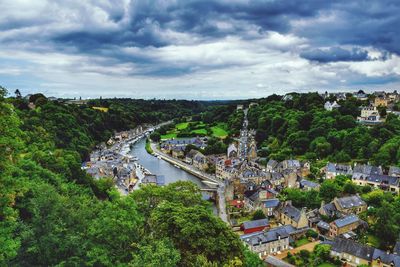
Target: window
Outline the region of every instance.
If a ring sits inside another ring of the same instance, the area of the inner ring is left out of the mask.
[[[355,260],[356,264],[359,264],[360,262],[359,258],[356,258]]]

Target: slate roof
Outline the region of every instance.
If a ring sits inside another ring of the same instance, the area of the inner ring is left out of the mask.
[[[300,186],[302,187],[317,188],[320,186],[319,184],[305,179],[302,179],[300,182]]]
[[[400,267],[400,255],[397,255],[390,253],[389,254],[384,251],[379,249],[375,249],[373,255],[373,260],[377,260],[379,258],[381,261],[382,262],[388,265],[392,264],[393,263],[395,267]]]
[[[249,229],[261,227],[265,227],[269,225],[269,220],[267,219],[258,219],[260,220],[247,221],[243,223],[243,228],[245,229]]]
[[[357,215],[352,214],[336,220],[333,223],[337,225],[337,226],[341,228],[342,227],[352,224],[356,222],[359,222],[359,219]]]
[[[361,164],[359,164],[354,167],[353,173],[362,173],[368,175],[375,174],[380,174],[382,175],[383,173],[381,168],[376,166]]]
[[[197,150],[192,149],[187,153],[186,157],[188,158],[192,158],[199,152]]]
[[[329,223],[323,221],[319,221],[321,222],[318,222],[317,227],[327,230],[330,230],[330,226]]]
[[[346,209],[351,208],[358,207],[366,205],[365,201],[363,201],[358,195],[355,195],[351,196],[339,198],[336,199],[339,206]]]
[[[282,210],[282,214],[283,213],[292,219],[296,222],[298,222],[300,218],[301,215],[301,211],[293,206],[289,204],[285,206],[284,206]]]
[[[390,166],[388,174],[390,176],[400,176],[400,167],[394,166]]]
[[[336,206],[331,202],[327,204],[326,203],[323,207],[322,205],[322,208],[329,217],[331,217],[335,215],[337,211]]]
[[[278,199],[268,199],[263,201],[263,206],[266,208],[273,208],[277,207],[280,203],[280,200]]]
[[[350,165],[336,164],[332,163],[328,163],[326,167],[326,171],[329,172],[333,172],[343,174],[350,174],[352,173],[352,169]]]
[[[277,167],[278,163],[278,162],[272,159],[270,159],[267,164],[267,168],[268,167],[272,169],[275,169]]]
[[[269,254],[265,260],[264,259],[265,263],[269,266],[280,267],[294,267],[294,265],[292,265],[284,261],[270,255]]]
[[[339,239],[338,237],[334,239],[332,243],[331,250],[340,253],[345,253],[350,254],[359,258],[366,259],[364,260],[370,261],[374,252],[374,248],[364,245],[358,243],[351,240],[340,238]]]
[[[253,246],[255,246],[275,241],[279,239],[289,238],[290,233],[289,233],[287,228],[283,226],[275,228],[268,230],[270,231],[262,231],[249,234],[243,235],[240,236],[241,240]]]
[[[377,175],[374,174],[370,175],[355,175],[353,176],[353,180],[362,180],[367,181],[373,183],[378,183],[384,185],[386,185],[399,186],[400,182],[400,177],[396,177],[387,175]]]

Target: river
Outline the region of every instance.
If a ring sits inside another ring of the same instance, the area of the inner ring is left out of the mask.
[[[207,186],[202,183],[200,179],[186,172],[163,160],[151,155],[146,151],[145,147],[145,143],[146,139],[144,137],[133,145],[131,149],[130,154],[138,158],[138,163],[144,167],[148,170],[153,174],[159,175],[163,175],[165,178],[165,183],[167,184],[172,183],[178,181],[190,181],[196,184],[201,188],[205,188]],[[216,207],[215,203],[212,204],[213,214],[218,215],[217,207]],[[207,194],[203,192],[203,199],[207,200],[210,198]]]
[[[163,175],[165,178],[165,183],[167,184],[172,183],[178,181],[191,181],[198,185],[200,188],[204,188],[205,186],[198,178],[186,172],[163,160],[149,154],[145,149],[145,137],[133,145],[130,153],[134,156],[138,158],[138,163],[143,166],[147,169],[153,174],[158,175]]]

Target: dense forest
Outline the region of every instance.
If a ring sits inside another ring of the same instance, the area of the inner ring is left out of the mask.
[[[361,162],[368,162],[386,167],[400,163],[400,118],[389,113],[385,123],[373,127],[369,127],[356,123],[356,118],[360,113],[359,106],[367,105],[367,101],[360,101],[352,97],[338,102],[341,106],[339,110],[327,111],[323,108],[325,100],[315,92],[307,94],[291,94],[292,98],[282,101],[280,96],[273,95],[267,98],[258,101],[259,105],[249,109],[249,126],[257,130],[256,138],[261,151],[261,155],[270,158],[281,160],[293,157],[302,157],[309,160],[319,160],[324,159],[342,163],[354,161]]]
[[[245,249],[236,235],[218,218],[213,215],[209,203],[202,200],[199,190],[193,183],[180,182],[163,187],[147,186],[126,197],[119,196],[111,179],[94,180],[80,169],[81,162],[97,142],[107,139],[114,130],[120,130],[133,127],[140,123],[168,120],[178,116],[186,116],[203,109],[202,103],[186,101],[97,100],[81,106],[69,105],[47,99],[42,95],[36,95],[29,100],[35,103],[35,108],[29,107],[26,100],[19,98],[5,98],[6,90],[0,89],[0,266],[205,266],[258,266],[258,257]],[[92,106],[108,107],[108,112],[91,109]]]

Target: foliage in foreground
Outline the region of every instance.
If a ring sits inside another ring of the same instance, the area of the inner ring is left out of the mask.
[[[39,103],[49,107],[37,107],[35,111],[21,110],[17,113],[15,109],[3,100],[4,92],[0,91],[0,265],[17,266],[186,266],[258,266],[257,257],[243,248],[239,240],[224,223],[214,216],[208,203],[202,200],[200,190],[191,182],[180,182],[163,187],[148,186],[127,197],[122,197],[115,191],[112,179],[93,180],[80,169],[82,151],[87,151],[86,143],[79,140],[79,133],[71,129],[66,129],[68,135],[63,137],[61,131],[51,132],[52,127],[62,127],[63,118],[70,120],[66,125],[78,125],[78,119],[69,113],[67,108],[60,106],[55,114],[48,114],[53,108],[51,103]],[[65,137],[71,139],[75,144],[66,143],[62,146],[57,145]],[[91,138],[87,144],[97,139],[89,131],[84,133]]]

